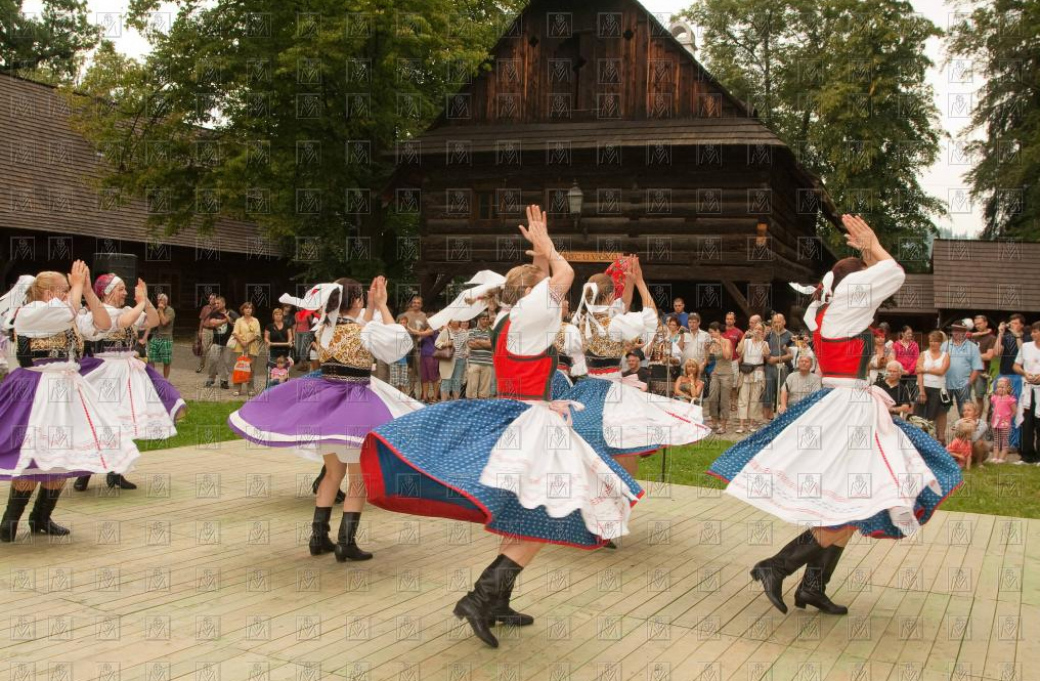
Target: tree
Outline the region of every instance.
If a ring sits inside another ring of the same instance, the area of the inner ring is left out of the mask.
[[[1040,3],[1035,0],[992,0],[986,3],[962,2],[961,6],[970,11],[959,12],[951,33],[949,48],[951,57],[971,58],[973,68],[986,78],[985,84],[980,87],[970,123],[964,134],[984,131],[983,139],[969,142],[967,148],[977,161],[967,175],[974,199],[983,201],[985,225],[983,236],[989,238],[1005,237],[1040,240],[1040,185],[1036,180],[1040,171],[1040,64]]]
[[[918,254],[925,237],[936,229],[931,216],[943,213],[943,202],[925,195],[918,180],[920,172],[934,161],[939,151],[938,115],[924,74],[931,63],[924,53],[925,40],[941,33],[930,21],[914,13],[908,1],[880,0],[867,6],[855,0],[700,0],[682,15],[704,29],[703,63],[722,84],[757,110],[760,117],[798,156],[802,164],[820,177],[841,210],[865,215],[888,247],[912,244]],[[828,232],[835,245],[842,242],[836,233]]]
[[[83,0],[44,0],[42,10],[37,14],[27,14],[22,10],[22,0],[0,0],[0,70],[36,80],[53,83],[68,82],[74,78],[82,64],[85,54],[98,45],[101,35],[101,29],[88,21],[87,1]]]
[[[77,120],[81,130],[101,148],[113,171],[102,180],[111,189],[145,197],[150,210],[150,224],[170,234],[191,224],[210,230],[220,214],[254,221],[304,263],[311,277],[341,276],[345,269],[359,279],[384,269],[385,252],[394,253],[393,233],[415,227],[415,215],[394,215],[380,222],[380,194],[394,166],[395,145],[425,128],[442,109],[446,94],[457,90],[486,58],[488,49],[505,28],[509,4],[487,0],[356,0],[347,7],[340,1],[220,0],[214,3],[182,2],[168,33],[147,32],[154,48],[143,62],[124,58],[110,50],[101,50],[80,87],[95,99],[79,99]],[[148,32],[146,21],[157,0],[140,0],[132,5],[128,22]]]

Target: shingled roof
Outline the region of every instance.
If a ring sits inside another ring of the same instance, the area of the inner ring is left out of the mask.
[[[1040,243],[1013,241],[936,240],[932,248],[934,305],[939,309],[973,309],[1012,312],[1040,312]]]
[[[158,240],[165,244],[192,248],[200,246],[221,251],[247,253],[254,251],[261,233],[254,223],[219,218],[212,234],[201,234],[194,226],[171,236],[153,234],[146,225],[148,211],[144,201],[136,197],[116,201],[100,195],[89,181],[103,171],[102,160],[88,141],[71,128],[69,104],[54,87],[0,73],[0,129],[4,134],[0,146],[0,228],[28,230],[139,242]]]

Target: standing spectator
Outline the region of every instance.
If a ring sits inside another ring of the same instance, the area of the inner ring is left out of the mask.
[[[912,400],[902,379],[903,369],[901,364],[894,359],[887,362],[885,374],[875,383],[891,397],[894,403],[888,407],[888,411],[895,417],[905,418],[913,412]]]
[[[793,335],[794,345],[792,348],[792,365],[797,367],[799,358],[804,356],[810,358],[810,370],[815,372],[817,364],[817,360],[814,352],[810,344],[810,336],[805,332]]]
[[[687,318],[688,332],[684,334],[683,366],[691,359],[697,362],[699,375],[707,383],[707,370],[710,358],[706,350],[711,341],[710,335],[700,328],[701,320],[699,313],[693,312],[688,314]]]
[[[1022,344],[1014,363],[1014,371],[1023,378],[1023,382],[1020,401],[1022,417],[1020,423],[1021,428],[1020,441],[1020,453],[1022,462],[1040,465],[1038,454],[1037,436],[1040,435],[1040,389],[1040,322],[1034,322],[1031,326],[1031,341]]]
[[[765,367],[765,389],[762,397],[766,420],[771,420],[777,404],[779,387],[784,381],[791,368],[793,337],[790,331],[786,329],[786,320],[783,314],[775,313],[772,319],[772,324],[767,337],[769,352]]]
[[[196,373],[201,373],[205,367],[210,348],[213,342],[213,330],[205,324],[215,307],[216,294],[209,294],[207,301],[201,309],[199,316],[199,322],[198,335],[201,340],[202,354],[200,355]]]
[[[416,295],[410,299],[407,308],[403,314],[407,321],[404,325],[413,339],[415,347],[410,356],[410,376],[412,388],[412,394],[418,399],[422,399],[421,396],[424,392],[421,367],[422,363],[421,354],[422,339],[435,333],[429,326],[427,316],[422,310],[423,302],[422,297]]]
[[[787,409],[808,396],[822,388],[822,380],[818,375],[811,373],[812,359],[807,355],[802,354],[799,358],[797,364],[797,371],[788,375],[780,392],[780,403],[778,409],[779,414],[785,413]]]
[[[389,382],[391,386],[404,393],[409,395],[410,385],[409,359],[411,353],[409,352],[396,361],[389,364]],[[406,327],[408,322],[407,318],[402,314],[397,317],[396,322],[401,325]]]
[[[904,325],[901,330],[900,338],[892,345],[893,357],[900,363],[903,369],[902,380],[912,400],[916,402],[918,398],[917,385],[917,368],[920,352],[920,348],[914,337],[914,332],[910,326]]]
[[[296,359],[302,371],[315,371],[319,367],[316,358],[311,359],[311,351],[315,336],[312,328],[316,315],[315,311],[300,309],[294,316],[295,327],[294,332]]]
[[[173,334],[175,311],[168,303],[168,296],[164,293],[160,293],[156,300],[156,310],[160,321],[153,331],[150,339],[147,355],[150,364],[162,364],[163,377],[168,380],[172,361]]]
[[[692,358],[685,361],[683,374],[679,376],[675,384],[674,394],[677,398],[695,403],[700,403],[705,386],[704,381],[700,379],[701,364]]]
[[[436,403],[439,398],[439,387],[440,383],[439,362],[437,358],[433,356],[436,349],[435,344],[434,331],[428,326],[428,322],[419,322],[420,330],[419,342],[420,370],[420,381],[421,395],[420,400],[428,404]]]
[[[438,365],[441,401],[447,401],[451,399],[459,399],[466,367],[466,360],[464,354],[469,335],[468,331],[462,329],[459,321],[451,320],[440,332],[435,342],[436,349],[452,348],[452,356],[448,359],[440,358]]]
[[[959,417],[963,417],[963,405],[973,401],[971,395],[972,387],[984,368],[982,362],[978,346],[966,339],[967,326],[962,320],[952,324],[952,338],[943,344],[942,349],[949,357],[949,369],[946,375],[946,389],[955,401]]]
[[[921,416],[935,423],[937,438],[941,443],[946,444],[946,413],[949,409],[950,399],[946,389],[945,376],[949,368],[950,362],[949,356],[942,348],[944,337],[941,331],[935,330],[928,334],[928,348],[919,355],[916,371],[918,386],[918,395],[917,399]]]
[[[252,396],[254,388],[254,377],[256,366],[256,360],[259,354],[261,334],[260,322],[253,315],[254,308],[252,303],[245,302],[240,307],[241,316],[234,322],[231,341],[229,347],[233,357],[232,362],[240,355],[249,357],[249,376],[246,382],[248,396]],[[242,383],[237,383],[235,395],[242,396]]]
[[[708,351],[710,357],[714,358],[715,366],[708,396],[708,409],[716,434],[724,434],[730,413],[730,403],[734,382],[734,378],[739,372],[733,359],[735,346],[722,331],[718,322],[712,322],[709,326],[709,334],[711,341]],[[727,320],[732,315],[728,313]]]
[[[654,338],[649,358],[648,367],[650,374],[650,382],[649,391],[658,394],[668,396],[671,392],[674,381],[677,377],[685,343],[684,335],[681,330],[678,319],[675,315],[668,315],[665,326],[659,326]]]
[[[204,323],[205,327],[211,331],[211,341],[207,354],[207,362],[209,366],[208,380],[204,383],[206,387],[212,387],[219,378],[221,389],[228,389],[228,352],[227,343],[231,336],[232,330],[232,324],[230,316],[225,308],[226,304],[225,299],[221,296],[215,296],[213,308]]]
[[[979,374],[973,387],[975,399],[980,411],[980,415],[985,413],[985,409],[987,405],[986,396],[989,392],[989,386],[991,379],[999,369],[999,363],[994,360],[995,355],[996,335],[989,326],[989,321],[986,315],[980,314],[973,317],[974,331],[969,338],[978,345],[980,356],[984,366],[983,372]]]
[[[764,366],[766,357],[770,356],[769,344],[763,339],[763,327],[759,323],[746,333],[738,346],[738,351],[741,356],[738,396],[738,414],[739,422],[736,433],[741,434],[747,428],[749,432],[755,432],[762,417],[762,402],[761,397],[765,382]]]
[[[1014,368],[1015,360],[1025,340],[1024,328],[1026,320],[1022,314],[1014,313],[1007,323],[1001,322],[998,328],[998,333],[995,345],[995,353],[999,360],[999,370],[998,377],[1005,377],[1009,379],[1012,388],[1011,393],[1015,395],[1021,395],[1023,386],[1022,376],[1016,372]],[[1009,446],[1018,449],[1021,445],[1021,424],[1017,419],[1013,422],[1009,438]]]
[[[637,353],[633,352],[626,353],[626,368],[622,373],[622,378],[634,375],[636,380],[643,384],[640,389],[645,392],[648,390],[649,382],[649,370],[642,367],[640,362],[641,358]]]
[[[676,317],[680,327],[685,329],[688,328],[688,320],[689,316],[685,310],[685,304],[684,299],[680,297],[676,297],[673,301],[673,313],[661,315],[664,317],[663,321],[667,322],[667,317],[672,316]]]
[[[479,315],[477,319],[477,328],[470,330],[468,339],[469,353],[466,394],[467,398],[487,399],[492,396],[492,382],[493,378],[490,315],[486,312]]]
[[[284,308],[278,307],[272,310],[272,322],[264,328],[264,342],[268,350],[268,360],[273,367],[279,357],[289,360],[294,346],[294,329],[285,323]],[[292,366],[288,360],[285,365]]]
[[[892,356],[887,352],[886,347],[885,336],[879,329],[875,329],[873,333],[873,345],[871,357],[868,364],[868,382],[872,384],[878,382],[886,371],[886,367]]]
[[[990,421],[994,436],[994,463],[1004,463],[1008,454],[1010,430],[1014,420],[1017,408],[1017,399],[1011,393],[1011,383],[1005,376],[997,379],[995,386],[994,393],[990,398]]]
[[[739,357],[736,353],[736,349],[743,337],[744,333],[736,324],[737,319],[735,312],[730,311],[726,313],[724,322],[726,326],[721,335],[729,340],[733,351],[731,362],[732,366],[731,375],[731,381],[733,385],[730,398],[727,402],[735,408],[737,403],[736,383],[735,378],[739,373]]]

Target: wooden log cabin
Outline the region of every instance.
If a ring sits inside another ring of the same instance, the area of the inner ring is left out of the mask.
[[[417,267],[420,289],[434,307],[449,284],[486,267],[504,272],[524,257],[516,227],[526,204],[541,203],[549,213],[551,232],[582,278],[605,268],[616,253],[639,252],[659,306],[671,309],[671,297],[679,295],[710,320],[733,308],[743,315],[788,310],[795,297],[785,282],[815,280],[834,260],[816,233],[818,218],[836,222],[836,210],[817,179],[800,166],[791,150],[704,69],[658,20],[635,0],[608,0],[592,3],[563,0],[533,0],[498,41],[483,70],[448,100],[440,117],[421,136],[400,142],[396,151],[398,167],[386,195],[400,210],[419,211],[421,254]]]

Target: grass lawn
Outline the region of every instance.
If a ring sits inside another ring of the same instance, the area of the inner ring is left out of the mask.
[[[232,440],[238,437],[227,425],[227,417],[244,403],[243,401],[221,402],[187,401],[187,415],[177,425],[177,436],[163,440],[141,441],[137,443],[140,451],[145,452],[185,446],[204,446],[218,442]]]
[[[1007,465],[988,465],[981,470],[975,469],[965,474],[965,484],[943,504],[942,510],[1036,518],[1040,518],[1040,467]],[[227,416],[243,402],[205,402],[193,401],[188,403],[188,413],[178,426],[178,435],[167,440],[138,442],[142,452],[185,446],[204,446],[237,438],[226,424]],[[732,442],[709,439],[693,445],[669,449],[667,453],[667,479],[670,483],[722,489],[722,482],[704,473],[710,465]],[[657,481],[661,479],[662,454],[658,453],[640,461],[640,479]]]
[[[1003,465],[987,465],[981,470],[973,468],[970,472],[965,472],[965,484],[942,504],[942,510],[1034,518],[1040,518],[1040,468],[1032,466]],[[732,442],[709,439],[693,445],[669,449],[667,453],[667,481],[672,483],[722,489],[724,483],[704,473],[710,465]],[[640,466],[640,478],[646,480],[661,480],[662,453],[642,459]]]

